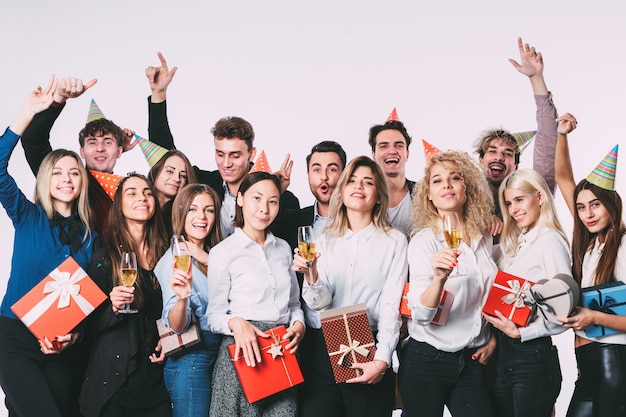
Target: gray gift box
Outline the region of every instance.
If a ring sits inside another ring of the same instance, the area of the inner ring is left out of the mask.
[[[580,290],[578,285],[574,279],[570,276],[565,274],[557,274],[553,278],[540,280],[530,289],[525,298],[525,303],[533,307],[538,315],[553,323],[562,324],[555,318],[560,317],[568,317],[576,308],[580,295]]]

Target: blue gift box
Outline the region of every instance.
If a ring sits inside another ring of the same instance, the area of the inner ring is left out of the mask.
[[[617,281],[608,284],[582,288],[582,301],[583,307],[609,314],[613,314],[621,316],[626,316],[626,285],[621,281]],[[585,334],[590,337],[596,337],[618,333],[618,331],[601,326],[591,325],[585,329]]]

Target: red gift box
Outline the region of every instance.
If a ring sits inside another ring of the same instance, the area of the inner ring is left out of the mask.
[[[53,341],[58,336],[66,335],[73,329],[101,304],[108,298],[76,262],[72,257],[69,257],[10,308],[39,340],[47,339]]]
[[[272,334],[270,338],[256,337],[262,353],[262,361],[251,367],[246,364],[243,355],[235,358],[235,344],[228,345],[228,349],[245,396],[249,403],[253,403],[274,394],[299,384],[304,381],[296,356],[285,349],[285,345],[289,344],[289,340],[282,340],[286,330],[285,326],[280,326],[266,331]]]
[[[530,289],[534,282],[506,273],[502,271],[498,271],[484,307],[483,312],[490,315],[495,316],[495,310],[499,311],[519,326],[523,327],[527,325],[532,310],[531,306],[524,304],[525,293]]]
[[[367,316],[365,303],[356,305],[328,310],[320,313],[322,330],[336,383],[344,382],[349,379],[357,377],[363,373],[357,368],[351,368],[351,363],[362,363],[372,361],[376,350],[374,340]]]
[[[437,325],[442,326],[446,325],[454,297],[454,295],[446,290],[443,290],[437,312],[431,323]],[[411,285],[407,282],[404,286],[403,292],[400,305],[400,314],[405,317],[412,318],[412,313],[408,306],[408,293]]]

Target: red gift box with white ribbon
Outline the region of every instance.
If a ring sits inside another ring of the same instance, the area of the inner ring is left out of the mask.
[[[56,337],[66,335],[108,298],[71,256],[64,261],[10,308],[39,340],[47,339],[53,341]]]
[[[502,271],[498,271],[482,312],[496,317],[495,310],[499,311],[519,326],[524,327],[526,326],[530,317],[533,307],[524,303],[526,294],[534,284],[534,282],[506,273]]]

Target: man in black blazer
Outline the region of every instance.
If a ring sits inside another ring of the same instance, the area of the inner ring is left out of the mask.
[[[272,231],[278,236],[288,241],[293,250],[297,246],[297,226],[313,225],[314,235],[319,236],[324,228],[328,213],[330,197],[346,164],[346,154],[341,145],[333,141],[324,141],[313,146],[310,153],[306,158],[309,187],[316,200],[313,205],[300,209],[286,210],[280,213],[278,218],[280,227]]]

